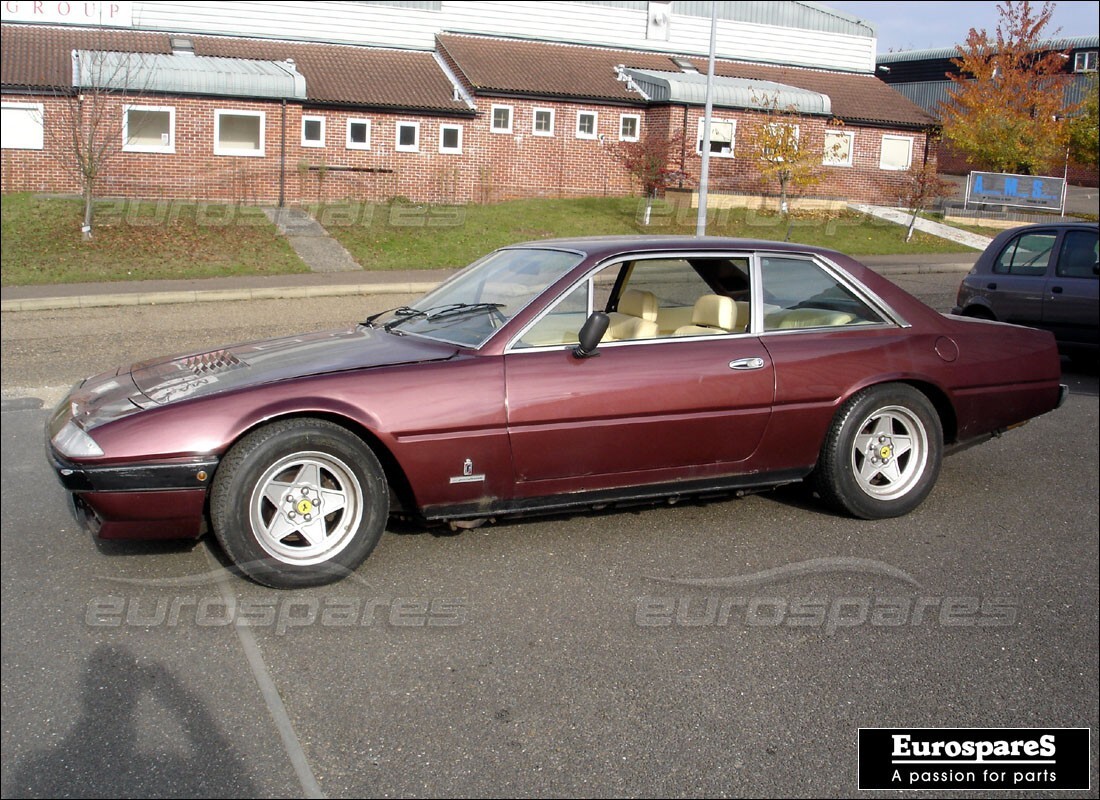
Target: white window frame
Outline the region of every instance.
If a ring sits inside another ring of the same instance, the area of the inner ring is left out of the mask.
[[[346,123],[345,129],[346,133],[345,141],[346,145],[346,149],[359,150],[371,150],[371,120],[364,118],[349,118]],[[366,139],[364,143],[354,142],[351,137],[352,124],[361,124],[365,125],[366,131]]]
[[[395,138],[394,143],[396,152],[420,152],[420,125],[419,121],[399,121],[395,123]],[[402,145],[400,139],[401,130],[404,126],[413,128],[415,142],[411,145]]]
[[[905,171],[911,168],[914,152],[914,137],[888,134],[883,134],[880,146],[880,169],[891,171]],[[888,165],[884,163],[885,149],[886,140],[897,141],[907,141],[909,150],[907,163],[903,166]]]
[[[326,117],[315,115],[303,115],[301,119],[301,146],[312,148],[324,148],[326,141]],[[320,122],[320,141],[307,140],[306,135],[306,122]]]
[[[3,111],[20,112],[16,115],[22,120],[24,119],[29,123],[28,127],[18,129],[18,136],[12,131],[11,124],[14,118],[10,117],[2,141],[3,150],[44,150],[44,108],[43,103],[3,102],[0,106]]]
[[[510,105],[501,105],[495,104],[491,106],[490,117],[490,132],[497,134],[512,134],[514,125],[514,107]],[[496,124],[496,111],[505,109],[508,113],[508,123],[507,127],[498,127]]]
[[[712,130],[715,125],[724,124],[732,125],[728,152],[717,152],[711,151],[711,157],[728,158],[733,158],[736,143],[737,131],[736,119],[722,119],[712,118],[711,122]],[[704,125],[705,119],[701,118],[698,121],[696,143],[696,154],[701,156],[704,137]],[[709,137],[707,141],[709,147]]]
[[[636,142],[640,140],[641,126],[641,114],[620,114],[619,119],[619,140],[627,142]],[[632,119],[635,123],[635,135],[631,136],[624,135],[623,124],[626,119]]]
[[[129,104],[122,107],[123,120],[122,133],[122,151],[127,152],[152,153],[166,153],[171,154],[175,153],[175,107]],[[159,145],[129,144],[129,115],[131,111],[169,113],[169,120],[168,143]]]
[[[555,110],[548,108],[534,108],[532,114],[532,135],[536,136],[553,137],[555,132],[556,119]],[[538,130],[536,126],[539,114],[549,114],[550,127],[548,131],[544,131]]]
[[[848,167],[853,166],[855,144],[854,139],[855,135],[853,131],[826,130],[824,135],[826,144],[826,149],[823,155],[822,164],[827,166]],[[847,138],[848,142],[847,155],[847,159],[843,161],[830,160],[827,143],[830,136],[842,136]]]
[[[598,128],[598,112],[592,111],[578,111],[576,119],[575,132],[576,138],[581,139],[593,140],[597,139],[599,135]],[[588,116],[592,116],[592,132],[588,133],[581,130],[581,122],[582,118]]]
[[[439,153],[444,154],[462,154],[463,129],[463,125],[450,123],[440,124],[439,131]],[[457,130],[458,136],[458,143],[456,147],[445,147],[444,142],[444,131],[449,129]]]
[[[214,142],[214,151],[216,155],[242,157],[264,157],[266,140],[266,113],[262,111],[231,109],[215,109]],[[225,116],[254,117],[259,119],[259,149],[243,150],[231,148],[223,148],[220,143],[221,119]]]
[[[1074,58],[1074,73],[1097,72],[1097,57],[1098,51],[1092,50],[1090,51],[1084,51],[1075,53]]]

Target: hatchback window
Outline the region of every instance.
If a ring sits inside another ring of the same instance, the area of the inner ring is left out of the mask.
[[[1098,249],[1098,233],[1094,231],[1068,231],[1064,237],[1059,257],[1057,269],[1057,275],[1061,277],[1088,278],[1097,279]]]
[[[1045,275],[1057,236],[1054,232],[1025,233],[1013,239],[1000,253],[994,265],[994,272],[998,274],[1006,274],[1026,276],[1040,276]]]

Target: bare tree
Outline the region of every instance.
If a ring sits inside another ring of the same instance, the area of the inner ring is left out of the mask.
[[[911,240],[918,214],[934,201],[952,195],[953,185],[939,176],[937,159],[929,154],[936,141],[930,133],[926,139],[926,156],[922,163],[911,165],[907,175],[908,181],[905,199],[908,210],[911,216],[905,239],[906,243]]]
[[[73,50],[71,54],[72,64],[72,87],[55,90],[56,102],[49,105],[42,123],[47,152],[59,160],[80,185],[84,206],[82,239],[89,242],[93,237],[94,200],[98,181],[108,164],[122,149],[126,129],[125,100],[139,93],[151,74],[150,65],[145,62],[152,57],[144,54]]]

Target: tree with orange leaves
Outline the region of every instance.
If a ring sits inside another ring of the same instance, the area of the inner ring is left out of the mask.
[[[964,45],[957,46],[958,57],[952,61],[959,73],[946,76],[954,83],[948,92],[950,99],[940,107],[944,138],[983,168],[1019,174],[1038,174],[1065,157],[1068,133],[1067,118],[1077,110],[1065,104],[1064,90],[1071,77],[1063,71],[1067,54],[1042,49],[1040,43],[1055,6],[1048,1],[1037,11],[1028,0],[1015,3],[1010,0],[998,6],[999,20],[994,35],[971,28]]]

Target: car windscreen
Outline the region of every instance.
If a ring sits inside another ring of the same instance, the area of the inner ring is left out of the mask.
[[[499,250],[476,262],[410,306],[398,309],[383,323],[387,331],[402,334],[415,334],[466,347],[479,347],[496,331],[581,261],[583,256],[575,252],[548,249],[516,248]]]

